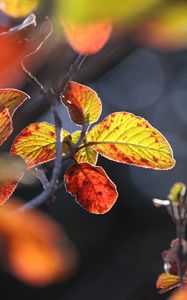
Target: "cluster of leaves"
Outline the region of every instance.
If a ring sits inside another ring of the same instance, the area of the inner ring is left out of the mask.
[[[62,129],[61,138],[63,148],[62,159],[70,158],[74,160],[74,164],[66,172],[64,177],[67,190],[75,196],[78,203],[90,212],[98,214],[106,213],[114,204],[118,195],[115,187],[101,167],[96,167],[98,153],[109,159],[119,162],[131,164],[148,168],[159,169],[168,169],[174,167],[174,161],[171,148],[165,138],[144,119],[127,112],[117,112],[110,115],[89,130],[88,129],[90,124],[98,120],[101,112],[101,102],[96,92],[88,87],[75,82],[70,81],[61,95],[61,100],[67,108],[73,122],[83,127],[83,131],[77,131],[70,135],[66,130]],[[32,168],[49,161],[55,159],[56,139],[55,126],[44,122],[31,124],[22,130],[22,131],[16,138],[11,148],[11,154],[19,156],[23,158],[26,164],[27,168]],[[22,175],[18,177],[11,186],[8,180],[0,183],[4,190],[9,190],[9,193],[1,193],[0,198],[1,205],[8,199]],[[8,108],[10,102],[15,111],[15,105],[21,101],[21,92],[15,91],[19,96],[20,101],[16,101],[14,107],[10,91],[6,93],[1,91]],[[3,131],[1,143],[9,136],[7,120],[3,122],[3,126],[8,129]]]
[[[58,95],[61,102],[67,109],[71,120],[82,129],[71,134],[61,127],[62,161],[69,159],[74,162],[66,171],[64,177],[65,185],[68,192],[75,196],[77,202],[90,213],[103,214],[109,211],[115,203],[118,195],[115,184],[111,181],[102,167],[96,166],[98,154],[117,162],[158,170],[166,170],[172,168],[175,164],[171,147],[163,135],[148,123],[145,119],[128,112],[116,112],[111,114],[90,129],[91,125],[99,120],[102,109],[101,100],[95,91],[85,85],[69,80]],[[6,204],[1,210],[0,226],[3,248],[7,256],[8,266],[20,279],[35,285],[45,285],[69,272],[72,268],[68,258],[72,257],[71,250],[65,246],[61,249],[58,245],[61,233],[58,227],[50,221],[34,212],[20,212],[12,213],[12,210],[19,209],[16,205],[12,207]],[[20,132],[13,142],[10,153],[6,158],[6,165],[11,167],[5,168],[0,177],[0,205],[4,204],[12,194],[26,169],[31,169],[55,159],[58,151],[56,126],[45,122],[38,122],[29,125]],[[78,24],[66,17],[62,22],[67,38],[71,46],[78,52],[85,55],[97,53],[107,42],[111,35],[113,21],[106,17],[84,24]],[[13,130],[12,117],[15,111],[29,96],[21,91],[13,89],[0,89],[0,145],[5,142]],[[23,16],[37,7],[39,1],[2,0],[0,4],[3,11],[14,17]],[[32,14],[29,19],[20,26],[6,32],[5,37],[12,33],[15,38],[20,32],[35,24],[35,18]],[[154,4],[157,0],[153,0],[149,3]],[[50,273],[45,270],[50,269]],[[63,240],[61,244],[65,245]]]

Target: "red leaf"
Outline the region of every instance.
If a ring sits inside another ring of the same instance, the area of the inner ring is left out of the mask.
[[[86,24],[79,24],[71,22],[67,22],[63,23],[64,28],[68,41],[74,50],[79,53],[86,54],[94,54],[101,50],[110,38],[112,27],[111,23],[107,21],[99,21],[97,22],[89,23],[85,25]]]
[[[76,197],[76,201],[86,210],[91,213],[99,214],[103,214],[109,211],[115,203],[118,196],[115,184],[111,181],[103,169],[103,168],[90,165],[89,163],[82,163],[78,164],[73,164],[67,171],[65,175],[65,182],[67,191]]]
[[[0,174],[0,205],[3,205],[10,197],[14,191],[18,183],[22,177],[25,169],[25,164],[23,159],[17,156],[13,156],[3,155],[0,158],[0,167],[1,165]]]
[[[0,106],[1,111],[0,112],[0,145],[2,145],[7,139],[11,133],[13,129],[12,122],[12,120],[10,116],[8,108],[7,108],[3,106],[1,108]]]

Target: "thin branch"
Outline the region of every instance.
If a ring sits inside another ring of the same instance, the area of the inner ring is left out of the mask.
[[[41,82],[27,69],[25,65],[25,61],[30,57],[37,53],[45,42],[49,37],[53,31],[52,24],[48,21],[50,25],[50,30],[37,48],[22,59],[21,64],[22,69],[25,75],[34,86],[39,90],[40,94],[46,98],[49,103],[53,116],[55,124],[56,138],[56,151],[54,165],[50,181],[47,182],[47,178],[44,178],[43,174],[39,176],[44,188],[43,192],[19,208],[19,211],[23,211],[32,209],[39,206],[55,195],[61,185],[58,181],[61,172],[62,162],[69,158],[71,158],[75,152],[77,152],[79,146],[82,142],[86,134],[89,124],[85,123],[82,128],[82,129],[77,145],[76,149],[72,149],[69,154],[62,156],[63,151],[61,138],[62,124],[58,111],[58,103],[60,95],[64,90],[67,84],[71,79],[72,75],[79,70],[86,57],[79,54],[75,61],[70,67],[69,72],[65,76],[60,86],[59,91],[55,93],[51,87],[47,92],[44,88]]]
[[[50,198],[54,193],[57,187],[58,181],[58,177],[60,176],[62,160],[62,149],[61,134],[62,124],[61,119],[58,112],[57,101],[58,100],[55,94],[51,88],[47,91],[46,91],[43,86],[35,76],[26,68],[24,63],[26,59],[27,59],[37,53],[40,49],[44,43],[49,37],[53,31],[52,26],[52,25],[49,21],[50,26],[50,30],[47,34],[44,39],[37,48],[26,56],[24,58],[21,62],[21,66],[23,71],[26,76],[31,82],[47,100],[49,103],[53,116],[55,125],[56,139],[56,151],[54,165],[50,182],[49,183],[46,188],[40,195],[33,199],[28,203],[22,206],[19,210],[23,211],[27,209],[31,209],[41,204]]]
[[[64,77],[58,89],[57,93],[58,95],[62,93],[63,93],[64,89],[69,81],[71,80],[73,75],[78,72],[80,68],[85,60],[87,56],[85,55],[78,54],[76,58],[72,65],[70,67],[68,72]]]
[[[37,178],[38,178],[42,185],[45,190],[48,186],[49,184],[49,182],[45,173],[42,169],[35,168],[35,174]]]

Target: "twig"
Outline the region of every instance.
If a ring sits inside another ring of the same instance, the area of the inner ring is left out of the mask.
[[[62,157],[62,146],[61,137],[62,123],[58,112],[57,101],[58,100],[55,94],[51,88],[47,91],[46,91],[43,86],[35,76],[26,68],[24,63],[26,59],[27,59],[33,55],[38,52],[44,43],[49,37],[53,31],[51,22],[50,25],[50,30],[38,47],[32,52],[25,56],[21,62],[21,66],[23,71],[26,76],[31,82],[47,100],[49,103],[53,116],[55,124],[56,140],[56,151],[54,165],[50,182],[49,183],[46,188],[40,195],[33,199],[28,203],[22,206],[19,210],[22,211],[26,210],[31,209],[41,204],[51,197],[54,193],[57,187],[58,179],[59,176],[61,171]]]
[[[51,180],[47,182],[46,178],[43,177],[44,173],[40,179],[44,187],[44,191],[39,195],[34,198],[19,208],[19,211],[24,211],[32,209],[39,206],[45,202],[51,197],[55,195],[61,185],[58,181],[60,174],[61,170],[62,162],[71,157],[77,150],[72,149],[72,152],[67,155],[62,156],[62,143],[61,139],[62,123],[58,111],[58,102],[60,93],[62,93],[65,87],[70,80],[74,72],[77,72],[82,64],[86,57],[86,56],[79,55],[76,60],[71,66],[69,71],[66,76],[65,76],[61,85],[58,93],[56,93],[50,88],[47,92],[44,88],[41,82],[26,68],[25,63],[26,60],[38,52],[46,40],[48,39],[52,32],[52,25],[50,22],[51,28],[49,32],[39,46],[32,52],[25,56],[21,62],[21,66],[23,71],[25,75],[34,86],[39,90],[40,94],[46,98],[49,103],[53,116],[55,124],[56,138],[56,151],[54,165],[52,173]],[[89,125],[86,122],[83,126],[79,139],[77,143],[77,149],[81,143],[84,138]]]
[[[37,178],[38,178],[42,185],[45,190],[48,186],[49,184],[48,178],[47,180],[47,177],[42,169],[35,168],[35,174]]]
[[[72,65],[70,67],[68,72],[64,77],[61,84],[60,85],[58,89],[57,94],[59,94],[63,93],[64,89],[69,81],[72,79],[73,74],[77,73],[79,70],[81,66],[85,60],[87,56],[85,55],[78,54],[76,58]]]

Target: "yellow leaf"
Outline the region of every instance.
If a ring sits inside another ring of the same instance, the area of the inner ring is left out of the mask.
[[[0,8],[5,14],[9,15],[14,18],[23,17],[35,10],[36,10],[37,6],[38,6],[39,2],[38,0],[1,0],[0,3]]]
[[[64,104],[68,109],[72,121],[79,125],[81,125],[85,123],[83,122],[92,123],[96,121],[97,121],[101,113],[102,107],[101,101],[100,100],[96,92],[90,88],[76,82],[70,81],[67,86],[64,92],[61,96],[61,99]]]
[[[0,89],[0,103],[6,107],[7,107],[11,116],[13,116],[13,115],[15,111],[26,99],[30,98],[27,94],[19,90],[15,89],[11,89],[7,88],[8,89]]]
[[[184,195],[186,190],[186,186],[185,184],[181,182],[178,182],[174,184],[170,190],[170,192],[168,196],[168,198],[169,200],[177,205],[181,205],[180,204],[181,195]]]
[[[92,147],[85,147],[77,152],[74,156],[77,162],[87,162],[93,165],[96,165],[97,161],[98,154],[97,153]],[[75,131],[72,135],[71,133],[72,141],[75,145],[80,136],[80,131]],[[79,146],[83,146],[84,141],[83,143]]]
[[[126,1],[118,0],[67,0],[57,0],[57,13],[61,15],[61,18],[68,19],[75,22],[84,23],[98,20],[109,19],[113,21],[121,21],[126,23],[133,20],[139,19],[144,14],[149,12],[149,10],[153,10],[157,5],[165,1],[163,0],[140,0],[124,0]]]
[[[175,164],[171,147],[167,141],[158,130],[154,129],[145,119],[126,112],[117,112],[106,117],[103,121],[92,128],[87,135],[87,142],[99,153],[109,159],[119,162],[131,164],[148,168],[159,169],[171,169]]]
[[[31,168],[37,165],[42,164],[51,160],[55,159],[56,145],[56,135],[54,126],[46,122],[42,122],[36,123],[31,124],[22,131],[16,138],[12,146],[11,151],[12,153],[22,157],[26,163],[28,168]],[[69,135],[68,131],[62,130],[61,139],[63,140],[64,137]]]

